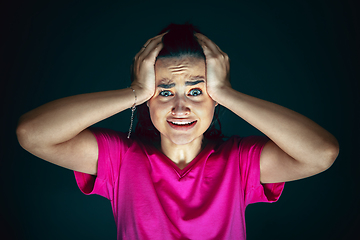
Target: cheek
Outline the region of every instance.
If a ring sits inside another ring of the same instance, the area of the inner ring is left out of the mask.
[[[209,111],[205,114],[207,114],[207,121],[209,125],[210,125],[213,119],[214,115],[214,109],[211,109],[211,111]]]
[[[214,114],[215,108],[215,104],[212,100],[207,102],[205,103],[207,104],[201,104],[197,107],[198,111],[197,110],[197,115],[202,118],[202,121],[207,124],[208,123],[210,124],[212,121]]]
[[[148,105],[149,109],[150,117],[154,125],[156,126],[158,122],[166,117],[166,115],[168,107],[163,103],[154,99],[155,100],[149,100]]]
[[[210,102],[208,109],[207,107],[208,111],[208,114],[210,123],[212,122],[214,115],[215,109],[216,105],[215,107],[215,102],[212,100],[211,99],[211,104]]]

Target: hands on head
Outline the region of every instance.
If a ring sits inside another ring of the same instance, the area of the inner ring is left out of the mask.
[[[147,96],[147,100],[151,98],[155,91],[155,67],[154,69],[156,58],[163,47],[162,38],[167,32],[166,32],[148,40],[137,54],[135,55],[133,65],[133,81],[131,86],[137,91],[143,91]]]
[[[152,97],[155,91],[155,64],[157,56],[163,47],[162,38],[167,32],[165,32],[148,40],[141,49],[135,56],[132,68],[133,74],[133,79],[132,88],[134,88],[138,91],[142,91],[146,95],[148,100]],[[207,90],[208,94],[215,100],[216,96],[216,90],[225,87],[231,87],[229,74],[230,68],[230,61],[228,55],[221,50],[217,45],[204,35],[200,33],[195,33],[195,36],[202,48],[206,58],[206,70],[207,74],[206,78]]]
[[[207,82],[206,80],[207,87],[207,91],[211,98],[216,101],[216,94],[217,90],[226,87],[231,87],[230,82],[230,60],[227,54],[222,51],[216,44],[204,35],[200,33],[196,33],[195,35],[199,43],[203,49],[206,59],[206,69],[207,75],[206,73]]]

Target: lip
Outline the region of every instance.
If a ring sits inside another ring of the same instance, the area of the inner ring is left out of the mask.
[[[170,119],[172,120],[167,120],[167,122],[171,128],[176,129],[174,130],[179,130],[186,131],[191,129],[196,125],[197,121],[197,120],[179,119]],[[185,125],[177,125],[173,123],[182,123],[184,124]],[[190,123],[192,124],[186,124],[183,123]]]

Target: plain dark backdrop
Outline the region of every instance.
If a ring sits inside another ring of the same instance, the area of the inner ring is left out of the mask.
[[[133,57],[145,42],[170,23],[182,23],[189,21],[197,26],[231,58],[231,79],[234,88],[247,94],[280,104],[296,111],[312,119],[336,136],[340,144],[340,155],[332,167],[324,173],[302,180],[286,183],[283,194],[277,203],[269,204],[261,203],[250,205],[246,211],[248,240],[261,239],[293,240],[300,239],[357,239],[360,209],[359,180],[360,160],[356,153],[359,143],[358,137],[359,87],[359,5],[350,0],[240,1],[130,1],[14,1],[0,4],[1,29],[0,36],[1,97],[0,206],[0,239],[116,239],[116,230],[109,200],[99,196],[84,196],[77,187],[72,172],[41,160],[22,149],[17,142],[15,131],[18,118],[26,112],[49,101],[76,94],[129,87],[129,68]],[[227,110],[221,118],[225,135],[237,134],[243,136],[261,133]],[[97,125],[122,131],[128,131],[131,111],[127,110]]]

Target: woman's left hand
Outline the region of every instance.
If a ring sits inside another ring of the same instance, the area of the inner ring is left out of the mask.
[[[217,45],[204,35],[200,33],[195,33],[199,43],[202,47],[206,58],[206,74],[207,82],[206,80],[207,91],[211,98],[216,102],[216,94],[220,92],[225,87],[231,87],[230,80],[230,60],[227,54],[222,51]]]

